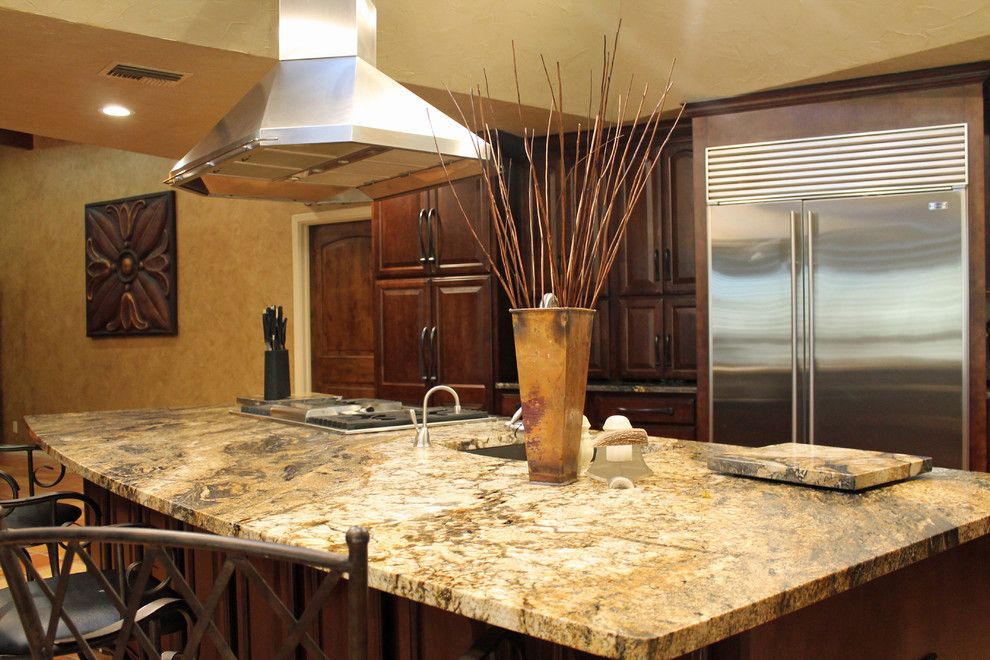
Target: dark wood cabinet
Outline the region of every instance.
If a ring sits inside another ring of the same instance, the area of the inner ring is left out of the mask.
[[[379,280],[376,285],[376,360],[375,381],[377,397],[412,402],[422,398],[428,379],[426,359],[426,345],[432,324],[428,278],[406,280]]]
[[[615,291],[619,296],[634,295],[653,295],[660,294],[662,290],[662,255],[664,251],[660,218],[660,197],[659,193],[662,170],[658,167],[654,172],[630,216],[622,243],[621,252],[617,259],[614,267]]]
[[[376,389],[379,397],[399,400],[412,404],[421,402],[426,390],[436,384],[449,385],[457,391],[463,404],[487,407],[491,401],[491,284],[488,276],[382,280],[377,281],[377,317]]]
[[[662,378],[661,346],[663,327],[661,301],[659,297],[619,299],[618,305],[619,323],[619,377],[628,380],[656,380]]]
[[[593,322],[588,373],[588,379],[608,379],[611,374],[611,361],[610,302],[608,297],[599,298],[596,308],[596,314]]]
[[[594,428],[599,428],[610,415],[621,415],[628,418],[633,427],[645,429],[649,435],[653,436],[686,439],[693,439],[695,434],[695,399],[692,393],[654,394],[595,393],[589,396],[591,405],[586,407],[590,413],[589,418]]]
[[[374,258],[377,277],[409,277],[488,273],[489,267],[484,251],[490,249],[490,227],[482,181],[477,177],[457,181],[451,186],[447,185],[381,200],[373,205]],[[477,244],[475,233],[485,249]],[[465,220],[465,212],[470,221],[470,228]]]
[[[431,281],[433,322],[437,332],[431,332],[429,349],[433,362],[433,384],[444,384],[454,388],[465,405],[489,406],[492,375],[491,335],[492,331],[491,306],[491,281],[489,276],[437,278]]]
[[[663,317],[664,333],[662,358],[664,377],[670,379],[695,379],[697,367],[696,342],[696,303],[693,296],[680,296],[663,299]]]
[[[662,219],[662,238],[663,248],[660,254],[663,276],[663,292],[669,294],[693,293],[695,289],[695,257],[693,181],[693,144],[688,138],[669,142],[662,155],[659,172],[662,178],[660,210]]]

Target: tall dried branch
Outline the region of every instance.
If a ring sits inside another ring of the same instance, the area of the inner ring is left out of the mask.
[[[683,114],[683,105],[660,142],[662,116],[671,86],[673,62],[660,96],[651,104],[649,84],[633,102],[633,80],[613,101],[611,89],[621,22],[609,49],[607,37],[603,39],[602,64],[596,99],[592,94],[594,75],[590,76],[587,118],[568,134],[564,114],[564,80],[559,61],[554,76],[544,57],[540,58],[549,94],[549,108],[542,139],[534,128],[523,128],[522,143],[524,162],[514,162],[500,141],[492,98],[486,73],[484,91],[478,86],[470,91],[470,113],[465,112],[451,93],[462,122],[488,143],[489,148],[476,144],[488,210],[493,223],[494,249],[488,249],[477,233],[451,181],[451,189],[471,232],[514,308],[538,306],[544,293],[554,293],[562,307],[593,308],[621,249],[625,231],[658,163],[661,153]],[[515,43],[511,46],[518,118],[522,124],[524,115]],[[610,109],[619,116],[619,124],[608,121]],[[622,121],[634,107],[630,124]],[[513,177],[514,170],[525,175]]]

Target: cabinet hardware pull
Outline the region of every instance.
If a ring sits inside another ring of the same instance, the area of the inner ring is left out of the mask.
[[[428,330],[428,326],[424,326],[421,331],[419,341],[419,371],[421,380],[427,383],[428,377],[426,372],[425,355],[425,342]]]
[[[661,279],[661,266],[660,261],[661,261],[659,249],[655,249],[654,252],[653,267],[654,265],[654,278],[655,282],[659,283]]]
[[[430,352],[431,372],[430,378],[432,382],[438,382],[437,347],[437,327],[433,326],[430,330],[429,337]]]
[[[673,275],[672,256],[670,248],[665,248],[663,252],[664,268],[666,275],[666,279],[669,283],[673,281]]]
[[[655,357],[657,364],[657,369],[663,364],[660,347],[660,343],[661,339],[659,334],[654,336],[655,352]]]
[[[671,334],[667,333],[664,338],[664,366],[670,369],[672,360],[672,339]]]
[[[674,415],[674,407],[648,408],[635,408],[619,407],[615,410],[619,413],[646,414]]]
[[[436,208],[430,208],[427,213],[426,219],[427,233],[427,239],[428,251],[426,259],[427,263],[438,264],[438,259],[437,240],[434,231],[434,222],[437,226],[437,234],[439,234],[439,216]]]
[[[427,209],[420,209],[418,216],[418,232],[419,254],[418,262],[425,267],[427,263],[427,248],[424,242],[424,223],[427,218]]]

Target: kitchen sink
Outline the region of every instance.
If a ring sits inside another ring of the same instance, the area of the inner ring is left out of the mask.
[[[514,444],[463,450],[465,453],[486,456],[508,460],[526,460],[525,443]]]

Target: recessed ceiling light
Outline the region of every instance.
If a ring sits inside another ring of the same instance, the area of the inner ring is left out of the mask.
[[[123,106],[116,104],[109,104],[104,106],[101,110],[105,115],[116,117],[126,117],[132,114],[131,110]]]

